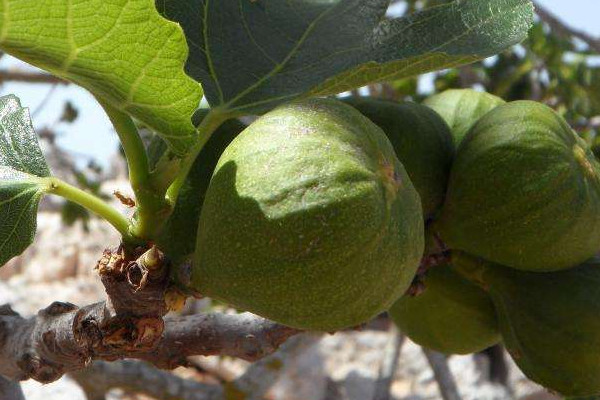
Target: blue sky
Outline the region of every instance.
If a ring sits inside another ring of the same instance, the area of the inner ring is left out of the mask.
[[[65,100],[69,100],[76,104],[80,112],[80,118],[73,125],[56,125],[56,130],[61,133],[59,143],[66,149],[80,155],[81,162],[85,161],[86,157],[92,157],[105,165],[109,157],[113,154],[118,145],[117,138],[106,116],[89,93],[73,85],[57,88],[53,94],[51,101],[35,116],[34,125],[39,128],[52,124],[60,114]],[[574,27],[586,30],[592,34],[600,36],[600,25],[598,21],[600,14],[600,0],[538,0],[568,23]],[[44,85],[6,84],[2,87],[0,94],[15,93],[21,98],[23,105],[29,107],[33,112],[46,96],[51,87]],[[0,62],[1,67],[11,67],[19,64],[5,56]]]

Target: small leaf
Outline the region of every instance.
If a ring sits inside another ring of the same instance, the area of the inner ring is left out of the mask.
[[[183,67],[188,52],[183,33],[178,26],[160,16],[151,0],[5,0],[0,2],[0,48],[6,52],[56,75],[74,82],[84,87],[113,106],[127,112],[160,133],[178,155],[186,152],[196,133],[191,121],[191,117],[202,96],[202,87],[184,74]]]
[[[301,97],[335,94],[378,81],[393,80],[468,63],[487,57],[523,40],[533,20],[533,6],[529,0],[459,0],[402,18],[390,20],[384,18],[390,0],[157,0],[157,8],[166,17],[180,23],[186,34],[190,52],[186,67],[188,74],[201,82],[211,105],[245,113],[264,111],[282,102]]]
[[[21,253],[32,243],[37,225],[36,220],[38,204],[43,194],[46,184],[43,178],[51,175],[42,153],[27,110],[21,107],[19,100],[14,96],[10,95],[0,98],[0,266]]]

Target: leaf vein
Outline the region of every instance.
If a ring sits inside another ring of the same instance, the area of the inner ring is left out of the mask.
[[[279,72],[292,59],[296,52],[304,43],[308,38],[320,20],[326,16],[333,8],[332,6],[323,12],[311,22],[301,37],[293,48],[288,53],[283,61],[275,66],[275,67],[256,82],[241,92],[226,104],[226,107],[229,107],[245,96],[250,93]]]
[[[14,201],[21,197],[30,193],[39,191],[39,189],[35,186],[27,190],[25,190],[10,198],[0,201],[0,206],[2,206],[6,204]],[[2,186],[0,186],[0,189],[2,189]]]
[[[214,64],[211,53],[208,32],[208,11],[210,0],[204,0],[203,30],[205,51],[209,68],[210,75],[212,76],[219,94],[220,103],[223,103],[224,95],[215,69]]]
[[[243,11],[243,7],[241,2],[239,2],[239,8],[242,24],[249,38],[254,45],[265,58],[275,65],[277,65],[278,61],[269,56],[262,46],[260,46],[257,42],[248,25],[245,15]]]

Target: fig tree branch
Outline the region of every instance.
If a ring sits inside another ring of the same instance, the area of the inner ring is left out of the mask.
[[[181,378],[169,372],[161,371],[146,363],[132,360],[126,360],[112,363],[104,362],[95,362],[89,367],[69,375],[81,386],[88,399],[105,399],[107,394],[110,390],[118,388],[130,393],[143,394],[157,399],[168,400],[225,400],[224,391],[221,385],[212,385]]]
[[[593,51],[600,54],[600,38],[595,37],[585,32],[569,26],[561,20],[555,15],[543,6],[538,3],[540,2],[534,2],[537,14],[541,20],[547,24],[557,35],[567,39],[574,37],[582,41]]]
[[[220,314],[209,314],[164,318],[169,310],[169,300],[174,294],[168,276],[168,269],[163,257],[155,250],[125,250],[120,248],[105,253],[96,267],[107,292],[107,301],[81,307],[72,304],[56,302],[29,318],[23,318],[7,306],[0,308],[0,374],[14,380],[33,379],[44,383],[54,381],[66,373],[82,369],[95,360],[113,361],[125,358],[144,360],[164,369],[188,364],[186,358],[195,355],[226,355],[254,361],[273,353],[279,346],[298,331],[247,313],[230,315]]]
[[[302,334],[294,337],[289,340],[276,352],[250,365],[244,374],[226,386],[227,390],[227,394],[226,399],[233,398],[238,398],[246,400],[264,400],[267,393],[277,382],[281,377],[288,364],[293,364],[298,358],[300,354],[308,352],[321,340],[322,334]]]
[[[422,349],[434,373],[435,378],[439,388],[441,396],[444,400],[460,400],[462,399],[459,393],[453,376],[448,364],[446,356],[440,353],[424,348]]]
[[[307,350],[318,342],[321,336],[308,334],[295,337],[290,340],[277,352],[251,365],[246,372],[236,379],[228,379],[222,384],[208,384],[182,378],[169,372],[159,370],[147,363],[134,360],[127,360],[110,363],[101,361],[92,363],[88,368],[69,374],[81,386],[89,399],[105,399],[107,393],[112,389],[118,388],[130,393],[143,394],[162,400],[224,400],[234,398],[242,398],[246,400],[262,400],[265,395],[280,378],[287,362],[294,359],[297,354]]]

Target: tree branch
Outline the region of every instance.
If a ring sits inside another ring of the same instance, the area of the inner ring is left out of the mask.
[[[578,30],[567,25],[551,12],[537,2],[534,3],[537,14],[542,21],[549,25],[552,30],[557,34],[567,39],[571,39],[573,37],[577,38],[585,43],[589,48],[595,52],[600,53],[600,38],[597,38],[583,31]]]
[[[187,357],[198,355],[206,356],[215,355],[229,356],[249,361],[256,361],[274,352],[287,340],[301,331],[287,327],[259,317],[249,313],[237,314],[215,314],[201,314],[184,317],[166,319],[164,333],[156,348],[152,352],[135,354],[136,358],[144,359],[162,368],[171,369],[178,366],[187,365]]]
[[[249,314],[229,315],[220,314],[196,315],[185,317],[163,318],[169,310],[168,299],[173,297],[175,289],[169,286],[168,266],[157,249],[128,251],[120,248],[114,251],[106,251],[97,268],[108,295],[108,300],[81,308],[69,303],[54,303],[31,318],[25,319],[6,306],[0,309],[0,374],[15,380],[33,379],[45,383],[54,381],[66,373],[84,368],[94,360],[113,361],[124,358],[135,358],[148,361],[162,368],[172,368],[187,364],[187,357],[195,355],[226,355],[253,361],[272,353],[284,342],[299,331]]]
[[[0,400],[25,400],[25,398],[19,383],[12,381],[0,376]]]
[[[56,84],[67,85],[70,83],[67,81],[62,79],[46,73],[35,73],[16,71],[0,70],[0,83],[11,81],[14,82],[39,83],[44,84]]]
[[[165,400],[225,400],[224,391],[220,385],[210,385],[181,378],[169,372],[161,371],[146,363],[130,360],[109,363],[105,362],[94,362],[89,368],[70,374],[70,375],[82,388],[89,400],[104,399],[111,389],[119,388],[127,392],[147,395],[154,398]]]
[[[218,400],[235,399],[256,400],[263,399],[265,395],[280,378],[282,374],[286,363],[293,359],[293,355],[303,351],[312,346],[321,338],[316,335],[301,335],[290,340],[275,353],[251,365],[244,374],[237,378],[220,385],[207,384],[181,378],[168,372],[160,371],[148,363],[130,360],[108,363],[100,361],[93,363],[89,368],[69,374],[73,379],[81,386],[89,400],[104,400],[105,396],[111,389],[118,388],[130,393],[143,394],[162,400]]]
[[[406,336],[400,332],[398,330],[394,325],[391,330],[390,338],[384,352],[384,357],[380,369],[378,378],[376,382],[375,390],[373,400],[388,400],[392,399],[391,388],[398,366],[398,362],[404,342],[406,341]]]
[[[293,362],[300,354],[307,351],[317,343],[322,337],[322,335],[316,334],[303,334],[295,337],[289,340],[275,353],[251,365],[244,374],[234,381],[227,385],[226,399],[262,400],[268,392],[282,376],[286,365]]]
[[[441,396],[442,396],[443,400],[461,400],[461,397],[459,393],[453,376],[448,365],[446,356],[440,353],[424,348],[422,349],[434,373],[435,378],[438,384]]]

